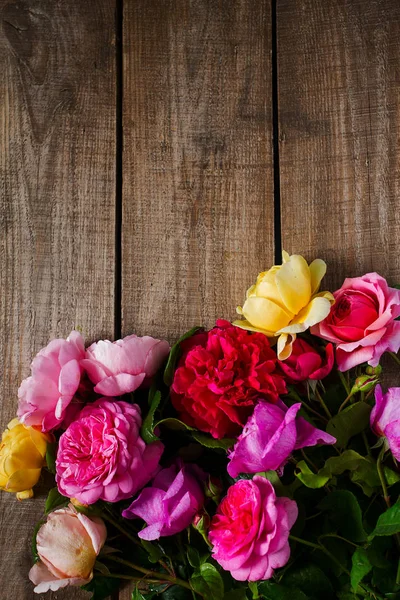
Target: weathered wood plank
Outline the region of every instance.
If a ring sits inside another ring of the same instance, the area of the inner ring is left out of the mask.
[[[148,333],[172,339],[195,324],[213,325],[217,317],[233,318],[237,304],[259,270],[269,265],[273,259],[273,229],[271,75],[271,22],[269,1],[233,0],[129,0],[124,3],[124,154],[122,277],[122,310],[123,332]]]
[[[393,283],[400,282],[400,262],[398,258],[398,243],[400,232],[400,147],[400,3],[396,0],[323,0],[278,0],[277,9],[280,162],[283,244],[288,251],[304,252],[309,258],[320,256],[328,261],[327,285],[333,289],[340,286],[345,276],[356,276],[375,269]]]
[[[30,359],[51,337],[67,335],[74,326],[80,326],[87,339],[113,335],[114,252],[115,130],[114,2],[99,0],[87,3],[76,0],[27,0],[8,2],[0,0],[0,196],[1,252],[0,337],[2,364],[1,399],[1,428],[15,415],[19,381],[28,375]],[[33,600],[33,587],[27,578],[31,563],[30,539],[35,523],[41,516],[44,504],[44,491],[42,486],[41,500],[17,502],[13,496],[0,493],[1,598]],[[82,598],[88,596],[79,590],[71,590],[47,594],[47,598]]]
[[[269,1],[233,0],[127,0],[124,4],[124,140],[122,258],[122,333],[150,334],[173,340],[196,323],[212,326],[218,317],[233,318],[237,304],[257,273],[273,262],[272,116],[271,103],[271,18]],[[120,595],[120,600],[130,600],[130,593],[127,587]]]

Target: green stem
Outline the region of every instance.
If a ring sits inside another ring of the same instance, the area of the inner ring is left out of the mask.
[[[114,578],[117,579],[121,579],[139,582],[143,581],[145,579],[142,577],[135,577],[130,575],[122,574],[111,573],[107,574],[95,572],[96,579],[98,577]],[[161,580],[157,579],[150,579],[146,578],[145,582],[150,583],[159,584]]]
[[[400,559],[399,559],[397,571],[396,578],[396,585],[400,586]]]
[[[332,417],[332,415],[329,410],[324,400],[321,395],[316,388],[315,390],[315,394],[322,406],[325,412],[329,419],[333,418]]]
[[[396,363],[398,365],[400,365],[400,360],[398,356],[394,353],[393,352],[389,352],[389,354]]]
[[[308,411],[313,414],[326,424],[328,420],[315,410],[311,407],[293,390],[291,390],[289,394],[289,397],[291,397],[298,402],[300,402],[304,408]]]
[[[302,544],[313,548],[318,550],[322,550],[323,548],[321,545],[313,543],[298,537],[291,535],[289,535],[289,539]]]
[[[348,543],[357,548],[361,547],[357,544],[343,537],[336,534],[324,534],[320,536],[319,536],[318,540],[320,540],[324,538],[333,538],[341,540]]]
[[[346,379],[341,371],[337,371],[339,375],[339,377],[345,390],[348,396],[350,393],[350,388],[346,380]]]
[[[131,541],[135,544],[141,546],[140,542],[127,531],[112,518],[108,515],[102,514],[102,518],[110,523]]]
[[[120,558],[115,557],[111,556],[107,556],[107,559],[129,567],[134,570],[149,576],[155,579],[169,582],[173,584],[179,585],[183,587],[192,591],[192,589],[189,583],[179,578],[174,577],[170,575],[150,570]]]
[[[366,449],[368,456],[372,456],[368,441],[367,436],[365,432],[366,431],[362,431],[362,436]]]
[[[388,493],[387,485],[386,481],[383,467],[382,462],[385,452],[385,447],[383,445],[377,460],[377,468],[378,474],[383,492],[385,502],[388,508],[392,507],[391,506],[390,497]]]
[[[338,413],[340,413],[345,407],[349,401],[354,395],[354,394],[355,393],[351,392],[349,394],[340,406],[338,410]]]
[[[313,462],[306,454],[303,448],[300,450],[302,455],[306,462],[307,462],[312,466],[316,473],[318,473],[318,468]]]

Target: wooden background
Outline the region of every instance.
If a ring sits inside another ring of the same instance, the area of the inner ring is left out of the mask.
[[[195,324],[212,325],[216,317],[230,318],[256,274],[271,265],[282,249],[328,260],[327,288],[338,287],[345,276],[377,270],[392,283],[400,282],[398,252],[400,228],[400,3],[396,0],[247,0],[0,0],[0,256],[1,429],[15,414],[18,383],[28,375],[30,359],[52,336],[66,336],[75,325],[81,327],[88,342],[96,338],[147,333],[172,340]],[[36,500],[19,503],[10,495],[0,494],[1,600],[32,600],[34,596],[27,575],[30,564],[30,534],[43,509],[45,481]],[[76,600],[88,596],[78,590],[47,594],[47,598]],[[119,600],[131,598],[127,589],[120,593]]]

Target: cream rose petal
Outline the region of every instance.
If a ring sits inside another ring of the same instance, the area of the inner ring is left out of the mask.
[[[281,334],[278,339],[277,346],[277,355],[279,360],[283,361],[290,357],[292,350],[292,345],[296,338],[296,334]]]
[[[310,327],[324,320],[329,314],[331,306],[331,302],[328,298],[321,296],[316,296],[291,322],[288,326],[281,329],[278,333],[300,333],[305,331]]]
[[[311,296],[311,277],[308,265],[305,259],[299,255],[292,255],[288,262],[284,263],[276,275],[276,284],[285,307],[294,314],[296,314],[309,303]]]
[[[315,259],[309,266],[311,277],[311,290],[312,296],[318,291],[321,281],[325,275],[327,268],[326,264],[323,260],[319,259]]]
[[[262,329],[255,327],[252,325],[246,320],[235,320],[232,324],[242,329],[249,331],[255,332],[262,333],[268,337],[269,338],[274,338],[275,336],[275,332],[273,332]],[[270,340],[270,345],[274,345],[273,344],[275,340]]]
[[[276,332],[287,325],[293,317],[293,315],[267,298],[257,297],[249,297],[243,305],[242,312],[243,316],[248,320],[250,324],[257,328],[260,328],[266,331]]]

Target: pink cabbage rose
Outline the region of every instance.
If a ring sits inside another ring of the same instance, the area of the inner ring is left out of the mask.
[[[161,471],[154,480],[151,487],[143,489],[138,498],[122,513],[124,517],[129,518],[139,517],[146,522],[147,527],[138,533],[139,537],[146,540],[154,540],[164,536],[170,536],[182,531],[191,524],[195,515],[203,505],[204,501],[203,483],[205,479],[204,473],[194,465],[185,465],[180,468],[174,465]]]
[[[290,455],[294,450],[319,444],[334,444],[337,440],[327,433],[314,427],[304,419],[296,415],[301,407],[300,403],[295,404],[288,408],[280,400],[277,405],[260,402],[256,407],[253,414],[247,422],[232,451],[229,456],[230,461],[227,468],[229,475],[234,478],[241,473],[255,473],[264,471],[281,469],[287,461]]]
[[[286,376],[287,381],[290,383],[302,382],[306,380],[320,380],[326,377],[332,370],[334,363],[334,352],[332,344],[328,344],[322,354],[307,342],[298,336],[292,345],[292,354],[284,361],[280,361],[279,366]]]
[[[336,344],[336,360],[340,371],[346,371],[359,364],[366,362],[373,367],[377,366],[382,355],[386,351],[398,352],[400,345],[400,322],[395,320],[400,314],[400,290],[388,287],[386,280],[376,273],[369,273],[361,277],[345,279],[341,288],[334,293],[335,301],[327,318],[312,328],[312,333]]]
[[[119,396],[136,390],[146,378],[152,377],[157,371],[169,353],[170,348],[168,342],[147,336],[141,337],[131,335],[114,342],[103,340],[92,344],[86,351],[86,358],[81,362],[95,386],[94,391],[99,394],[106,396]]]
[[[370,417],[371,428],[377,436],[384,436],[387,440],[390,449],[395,459],[400,462],[400,388],[389,388],[386,394],[382,394],[382,389],[379,384],[375,390],[375,405],[371,412]]]
[[[77,420],[72,423],[60,438],[56,462],[56,480],[60,493],[68,497],[73,497],[83,504],[91,504],[101,499],[111,502],[115,502],[132,497],[140,489],[155,475],[159,468],[159,462],[164,446],[160,441],[147,446],[139,434],[142,421],[139,407],[122,401],[111,401],[115,399],[102,398],[86,406],[81,412]]]
[[[59,509],[49,514],[46,523],[39,528],[36,539],[38,555],[40,560],[32,567],[29,573],[29,578],[35,585],[34,592],[41,593],[55,591],[68,585],[81,586],[89,583],[93,576],[93,569],[96,558],[105,542],[107,535],[106,527],[101,519],[94,517],[90,518],[76,511],[71,504],[66,508]]]
[[[26,425],[40,427],[44,431],[50,431],[60,427],[65,419],[69,419],[69,410],[74,408],[71,403],[80,383],[82,370],[81,361],[85,355],[84,342],[82,336],[76,331],[72,331],[67,339],[57,339],[53,340],[37,354],[31,365],[32,375],[23,381],[18,391],[19,402],[18,413],[19,420]]]
[[[275,569],[286,564],[290,555],[290,549],[288,541],[289,531],[297,519],[298,511],[296,502],[284,497],[277,498],[273,487],[267,479],[256,475],[252,480],[240,480],[228,489],[227,495],[220,504],[212,520],[208,535],[213,548],[213,557],[225,570],[229,571],[234,579],[241,581],[256,581],[272,578]]]

